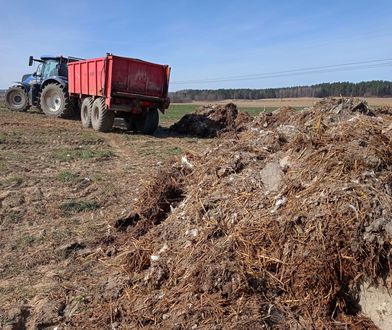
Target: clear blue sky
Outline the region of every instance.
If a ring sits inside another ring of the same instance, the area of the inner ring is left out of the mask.
[[[392,0],[347,0],[245,1],[215,1],[211,0],[185,1],[124,1],[22,1],[0,0],[2,15],[0,23],[0,88],[6,88],[32,69],[27,66],[28,55],[59,54],[88,58],[104,56],[106,52],[172,65],[172,90],[187,88],[235,88],[240,87],[261,88],[309,84],[332,81],[392,80],[392,66],[365,70],[311,74],[299,76],[212,83],[197,83],[175,84],[175,81],[193,80],[289,70],[300,68],[388,58],[392,58]]]

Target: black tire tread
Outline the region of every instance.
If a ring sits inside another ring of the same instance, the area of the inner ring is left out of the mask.
[[[157,109],[153,108],[152,109],[148,109],[143,116],[135,121],[137,130],[139,132],[142,134],[151,135],[153,135],[157,128],[158,128],[159,122],[159,114]]]
[[[69,94],[65,87],[58,83],[49,83],[42,89],[40,97],[40,106],[42,110],[46,115],[58,117],[63,118],[68,118],[72,116],[73,114],[73,109],[69,95]],[[56,88],[60,90],[62,92],[64,100],[64,104],[63,109],[56,114],[54,114],[50,111],[46,109],[46,107],[45,102],[42,102],[42,98],[45,93],[46,93],[48,89],[53,89],[51,88]]]
[[[29,102],[29,98],[27,93],[23,87],[19,85],[14,85],[7,90],[5,96],[5,103],[8,108],[13,111],[20,112],[26,112],[30,107]],[[8,98],[7,96],[10,91],[18,89],[22,91],[25,95],[25,104],[23,108],[17,109],[13,108],[11,104],[8,102]]]
[[[114,120],[114,112],[106,109],[105,100],[104,98],[100,97],[94,101],[92,108],[92,125],[93,129],[102,132],[107,132],[111,130],[113,126]],[[94,113],[94,111],[99,111],[99,115],[98,118],[95,118]]]
[[[81,115],[82,126],[85,128],[90,128],[92,127],[91,118],[91,114],[93,103],[93,98],[91,97],[86,97],[83,101],[81,107],[80,115]],[[90,111],[89,117],[90,115],[89,122],[90,123],[86,123],[83,119],[83,108],[85,104],[86,103],[89,108],[89,113]]]
[[[132,116],[133,115],[129,115],[123,118],[125,123],[124,124],[126,128],[127,131],[132,131],[136,132],[137,130],[137,129],[136,125],[135,120]]]

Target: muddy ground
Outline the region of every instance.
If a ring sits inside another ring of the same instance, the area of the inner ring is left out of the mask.
[[[0,329],[35,329],[72,328],[72,318],[76,315],[84,315],[105,296],[106,301],[117,295],[116,287],[123,279],[117,277],[115,268],[111,264],[111,258],[121,252],[121,244],[126,242],[126,237],[121,237],[122,233],[114,228],[115,221],[129,211],[140,189],[157,169],[170,159],[180,157],[184,152],[197,153],[205,149],[214,140],[172,136],[164,127],[159,129],[155,137],[135,135],[125,131],[119,123],[112,133],[101,133],[82,128],[79,121],[49,118],[37,112],[17,113],[8,111],[0,103],[0,295]],[[103,313],[114,313],[108,304],[101,306]]]

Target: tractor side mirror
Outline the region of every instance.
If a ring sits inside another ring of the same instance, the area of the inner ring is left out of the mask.
[[[29,59],[29,66],[32,66],[33,64],[33,56],[30,56]]]

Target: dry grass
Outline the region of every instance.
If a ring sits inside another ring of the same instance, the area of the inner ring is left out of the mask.
[[[162,129],[156,137],[128,135],[120,129],[104,134],[82,129],[80,123],[48,118],[37,113],[13,113],[3,110],[0,120],[3,137],[0,142],[2,175],[0,197],[0,326],[79,328],[200,328],[208,329],[269,328],[372,328],[372,323],[359,314],[355,304],[356,287],[366,278],[376,282],[390,273],[391,238],[383,220],[390,221],[392,153],[390,108],[385,108],[378,118],[350,112],[353,106],[337,100],[333,103],[325,102],[312,112],[300,112],[287,108],[272,114],[260,114],[244,131],[226,134],[216,140],[177,137]],[[268,163],[279,163],[284,159],[279,190],[267,192],[261,173]],[[70,162],[64,152],[76,150]],[[88,150],[88,157],[76,151]],[[185,153],[187,161],[179,161]]]
[[[248,125],[248,129],[235,136],[228,135],[219,141],[219,146],[207,151],[201,157],[189,156],[194,169],[191,173],[163,172],[146,187],[141,204],[155,212],[157,203],[151,192],[162,186],[162,181],[179,182],[186,195],[184,200],[159,226],[152,226],[141,236],[135,236],[133,222],[126,232],[129,240],[123,245],[126,257],[117,259],[129,277],[129,285],[124,294],[114,305],[120,312],[115,320],[133,327],[170,328],[190,328],[195,325],[207,329],[272,328],[329,328],[376,329],[371,321],[360,315],[357,298],[359,284],[367,279],[376,283],[390,275],[391,235],[387,225],[390,220],[392,200],[390,187],[392,163],[390,116],[372,117],[372,113],[348,100],[334,100],[320,103],[311,111],[301,113],[287,107],[273,114],[262,114]],[[265,177],[261,174],[266,165],[272,163],[280,167],[281,181],[278,190],[268,191]],[[135,260],[143,260],[144,268],[135,267]]]
[[[0,248],[0,328],[15,327],[37,328],[62,326],[77,314],[96,309],[95,299],[100,297],[115,269],[107,268],[101,260],[109,255],[115,257],[117,250],[116,232],[112,225],[114,221],[128,211],[129,207],[139,195],[139,188],[143,181],[158,169],[164,159],[178,156],[183,149],[203,149],[210,141],[196,143],[194,139],[165,136],[153,137],[130,135],[118,128],[112,133],[103,134],[81,128],[80,122],[49,118],[36,112],[16,113],[8,111],[0,104],[1,113],[0,120],[1,131],[0,138]],[[94,328],[84,324],[81,328]]]

